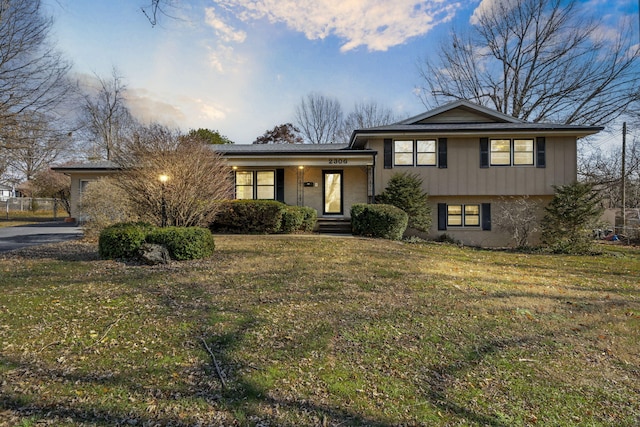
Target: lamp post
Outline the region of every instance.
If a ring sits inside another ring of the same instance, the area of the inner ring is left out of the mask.
[[[161,183],[161,227],[166,227],[167,225],[166,199],[165,198],[165,185],[169,178],[166,174],[162,174],[159,176],[159,180]]]

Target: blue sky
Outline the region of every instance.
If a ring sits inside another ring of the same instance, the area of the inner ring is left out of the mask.
[[[153,120],[186,130],[201,127],[216,129],[237,143],[249,143],[276,125],[293,121],[295,107],[306,94],[316,92],[339,99],[346,114],[356,102],[375,101],[390,108],[400,116],[416,115],[426,110],[414,92],[420,84],[418,62],[433,52],[452,27],[466,26],[482,1],[411,0],[171,0],[165,11],[174,17],[160,16],[158,25],[152,27],[140,8],[152,0],[45,0],[46,9],[55,19],[53,35],[58,47],[74,65],[73,70],[80,77],[95,74],[108,77],[115,66],[125,78],[131,110],[142,120]],[[586,0],[582,6],[599,12],[614,31],[625,15],[638,15],[638,0]]]

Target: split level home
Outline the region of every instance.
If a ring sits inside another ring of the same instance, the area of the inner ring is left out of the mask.
[[[491,224],[498,209],[516,198],[525,196],[539,202],[540,208],[530,214],[540,216],[544,205],[553,197],[554,187],[571,183],[577,179],[577,139],[598,133],[603,127],[539,123],[529,123],[467,101],[456,101],[392,125],[355,130],[347,144],[326,144],[220,145],[211,147],[221,153],[233,171],[236,199],[274,199],[290,205],[308,206],[316,209],[320,219],[349,219],[351,206],[356,203],[373,203],[394,174],[408,172],[420,176],[432,208],[432,228],[426,233],[414,233],[422,237],[436,238],[444,234],[465,244],[479,246],[506,246],[512,237]],[[112,163],[73,165],[55,168],[72,176],[72,215],[77,215],[77,201],[86,183],[113,172]]]

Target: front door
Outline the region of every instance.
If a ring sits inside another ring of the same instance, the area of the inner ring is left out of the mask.
[[[343,215],[343,175],[342,171],[323,171],[323,185],[324,189],[323,198],[324,214]]]

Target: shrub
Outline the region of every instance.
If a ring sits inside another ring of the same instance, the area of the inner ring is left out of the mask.
[[[428,202],[428,194],[422,190],[422,185],[423,181],[418,175],[409,173],[397,173],[391,177],[385,190],[380,195],[376,196],[376,203],[393,205],[405,211],[408,215],[408,227],[427,233],[431,226],[431,208]]]
[[[215,221],[212,225],[212,230],[238,233],[276,233],[281,229],[282,219],[286,205],[276,201],[268,200],[236,200],[222,203]]]
[[[303,224],[305,216],[304,212],[297,206],[288,206],[283,209],[282,213],[281,232],[284,233],[292,233],[300,230]]]
[[[303,217],[303,222],[301,227],[301,231],[306,232],[312,232],[315,228],[317,221],[317,211],[310,207],[303,206],[298,208],[303,212],[304,219]]]
[[[80,216],[79,220],[83,223],[83,229],[85,237],[92,238],[98,237],[103,229],[114,224],[135,221],[139,219],[135,213],[132,204],[125,191],[115,185],[111,178],[102,178],[97,181],[89,183],[83,192],[79,204]]]
[[[145,241],[147,235],[153,227],[148,224],[142,223],[118,223],[105,228],[100,232],[98,246],[100,258],[109,259],[131,259],[135,257],[140,247]]]
[[[314,230],[317,220],[317,212],[314,208],[299,206],[286,206],[283,211],[281,230],[282,233],[307,232],[311,232]]]
[[[603,210],[600,204],[600,197],[591,184],[574,182],[575,183],[563,186],[555,187],[555,196],[545,209],[546,213],[541,223],[542,229],[542,242],[555,253],[587,253],[591,251],[592,241],[592,232],[601,215]]]
[[[215,247],[214,238],[209,229],[198,227],[167,227],[165,228],[155,228],[150,232],[146,238],[146,242],[164,245],[167,249],[172,259],[179,260],[186,260],[199,259],[211,256],[214,252]]]
[[[379,204],[375,205],[363,204],[354,204],[351,209],[352,228],[353,234],[372,237],[377,237],[395,240],[401,239],[407,227],[408,219],[408,215],[402,210],[392,205],[387,205]]]

